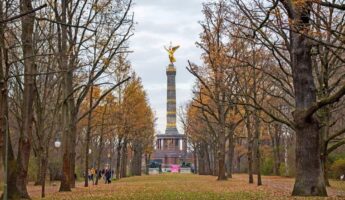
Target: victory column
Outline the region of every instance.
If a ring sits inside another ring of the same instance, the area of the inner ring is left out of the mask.
[[[187,145],[186,136],[183,134],[179,134],[176,125],[176,83],[175,79],[176,75],[176,69],[173,63],[177,61],[174,56],[175,51],[180,47],[170,45],[169,48],[164,47],[168,54],[170,63],[166,69],[167,81],[167,111],[166,115],[167,119],[165,134],[158,134],[156,142],[156,149],[151,158],[156,161],[161,162],[164,166],[168,168],[170,164],[179,164],[182,162],[186,161],[187,151]]]

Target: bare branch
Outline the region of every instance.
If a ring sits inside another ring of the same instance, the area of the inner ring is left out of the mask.
[[[11,17],[3,20],[0,20],[0,23],[6,23],[20,18],[24,16],[28,15],[44,8],[47,7],[47,4],[44,4],[40,6],[27,12]]]

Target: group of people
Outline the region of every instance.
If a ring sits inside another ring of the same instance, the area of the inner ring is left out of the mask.
[[[110,184],[111,182],[111,180],[113,172],[112,170],[107,168],[100,170],[93,168],[92,168],[88,170],[88,180],[93,182],[93,184],[95,183],[94,181],[96,177],[97,174],[99,180],[100,179],[103,177],[103,180],[104,178],[106,184]]]

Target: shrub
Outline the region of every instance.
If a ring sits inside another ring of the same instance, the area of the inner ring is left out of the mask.
[[[273,172],[273,165],[274,167],[273,159],[269,157],[270,158],[266,158],[262,159],[261,169],[260,169],[262,174],[265,175],[271,175]]]
[[[341,152],[342,153],[334,152],[328,155],[328,161],[333,164],[334,162],[341,159],[345,159],[345,153]]]
[[[84,178],[85,168],[83,166],[77,165],[75,169],[75,172],[77,176],[77,180],[84,180]],[[62,176],[62,171],[61,174]]]
[[[36,158],[32,155],[31,155],[29,160],[28,173],[28,178],[27,176],[28,181],[36,181],[37,177],[38,172],[39,174],[38,168],[39,170],[37,159],[39,158]]]
[[[338,178],[339,177],[344,174],[345,174],[345,159],[339,159],[337,160],[332,164],[330,168],[332,172],[333,175]]]
[[[288,169],[287,171],[285,163],[281,163],[279,170],[279,171],[282,177],[283,176],[290,177],[294,177],[295,175],[295,167],[288,165]]]
[[[279,172],[281,176],[288,176],[288,174],[286,172],[286,167],[285,163],[281,163],[280,165]]]

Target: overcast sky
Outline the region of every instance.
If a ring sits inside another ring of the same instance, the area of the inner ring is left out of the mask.
[[[164,133],[166,124],[166,76],[165,71],[166,67],[169,63],[167,52],[163,48],[164,45],[168,46],[171,40],[174,46],[177,44],[181,46],[175,53],[177,61],[175,65],[177,69],[176,81],[177,97],[177,109],[191,99],[192,94],[191,90],[195,79],[186,69],[188,59],[199,64],[201,51],[195,46],[195,42],[198,41],[201,28],[197,21],[203,20],[201,11],[203,0],[136,0],[134,8],[135,20],[137,23],[135,30],[135,34],[131,40],[130,45],[134,52],[129,56],[134,69],[142,79],[145,90],[147,91],[150,103],[155,112],[158,119],[156,128],[160,133]],[[178,128],[181,133],[182,130],[181,125],[178,121]]]

